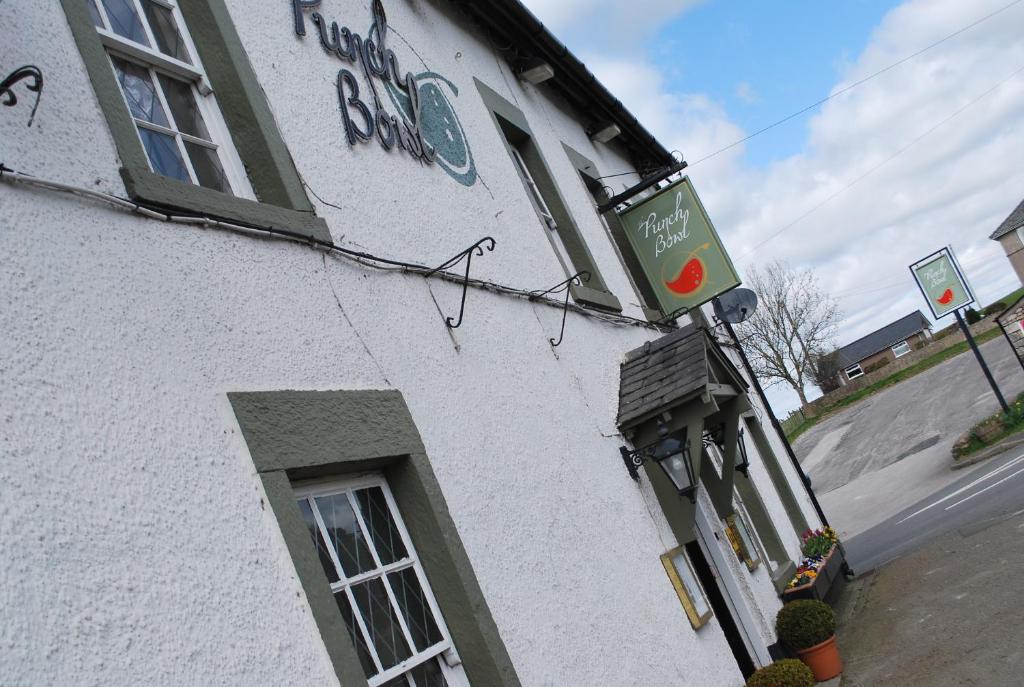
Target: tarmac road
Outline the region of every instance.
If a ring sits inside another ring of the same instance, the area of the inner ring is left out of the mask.
[[[862,574],[919,547],[944,534],[956,530],[965,536],[1005,519],[1024,514],[1024,447],[1017,446],[998,456],[984,462],[980,467],[969,474],[959,471],[960,479],[936,493],[910,506],[881,524],[847,541],[845,545],[847,560],[858,574]]]
[[[989,461],[956,473],[950,470],[952,442],[973,424],[1000,409],[973,355],[969,351],[867,399],[827,419],[799,437],[793,446],[830,520],[846,541],[888,520],[913,505],[987,467]],[[1024,372],[1004,339],[1000,337],[980,347],[1008,402],[1024,391]]]

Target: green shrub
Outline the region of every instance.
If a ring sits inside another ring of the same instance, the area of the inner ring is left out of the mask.
[[[815,681],[813,673],[810,668],[801,661],[796,659],[784,659],[756,671],[746,683],[746,687],[812,687]]]
[[[883,368],[888,365],[889,365],[890,361],[889,359],[883,359],[874,363],[863,368],[864,374],[869,374]]]
[[[981,315],[973,307],[967,309],[965,313],[965,319],[967,324],[970,325],[974,324],[978,322],[982,319]]]
[[[981,314],[986,317],[1000,313],[1007,309],[1006,303],[999,301],[992,304],[983,309]]]
[[[823,602],[815,600],[797,600],[784,605],[777,614],[776,628],[779,639],[792,650],[798,651],[812,647],[825,641],[835,634],[836,618],[832,609]]]

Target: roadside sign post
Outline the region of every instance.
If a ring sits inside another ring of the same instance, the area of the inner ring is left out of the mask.
[[[963,333],[1004,413],[1009,413],[1009,408],[960,311],[976,301],[951,248],[946,247],[909,266],[910,270],[936,320],[953,313]]]
[[[1009,413],[1009,408],[988,366],[981,354],[968,326],[962,316],[960,311],[956,309],[955,314],[957,321],[965,336],[971,349],[979,363],[1002,408],[1004,413]]]

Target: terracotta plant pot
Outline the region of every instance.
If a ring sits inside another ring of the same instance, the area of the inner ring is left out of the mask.
[[[836,637],[834,634],[831,638],[815,646],[797,652],[798,657],[811,669],[817,682],[829,680],[841,674],[843,670],[843,665],[836,642]]]

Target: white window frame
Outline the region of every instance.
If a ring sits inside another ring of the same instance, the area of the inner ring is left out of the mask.
[[[546,226],[550,231],[559,257],[563,263],[563,267],[567,270],[573,269],[573,263],[559,233],[558,225],[542,195],[521,153],[513,142],[508,141],[512,156],[518,170],[528,189],[536,210],[543,220]]]
[[[327,535],[327,529],[316,507],[312,509],[323,541],[335,567],[338,581],[330,584],[332,596],[344,590],[363,638],[364,643],[378,673],[368,680],[368,687],[378,687],[405,674],[424,663],[437,658],[448,687],[469,687],[469,683],[448,629],[393,496],[386,480],[379,474],[366,474],[342,480],[318,481],[295,485],[294,492],[296,500],[312,500],[317,497],[346,494],[376,568],[372,571],[348,578]],[[405,641],[413,655],[390,669],[384,670],[351,589],[355,585],[373,579],[381,579],[394,610]],[[408,568],[413,568],[443,640],[422,652],[418,652],[387,575]],[[381,488],[407,553],[407,558],[386,565],[381,563],[354,495],[354,491],[373,487]]]
[[[844,372],[847,376],[848,379],[852,380],[860,377],[865,374],[859,363],[845,369]],[[856,375],[851,373],[856,369]]]
[[[193,64],[180,61],[159,51],[158,43],[140,0],[126,0],[134,7],[150,45],[142,45],[119,35],[109,28],[112,24],[102,0],[92,0],[104,23],[103,27],[94,26],[108,54],[140,66],[148,71],[161,105],[169,121],[173,121],[173,115],[166,101],[162,87],[157,78],[158,73],[190,83],[194,99],[212,140],[206,141],[177,130],[138,120],[132,117],[139,143],[145,152],[145,146],[138,132],[138,126],[173,137],[183,160],[192,184],[201,187],[184,144],[185,140],[208,149],[213,144],[233,195],[250,200],[256,200],[250,181],[230,135],[182,13],[174,0],[150,0],[171,11],[178,31]],[[147,163],[154,172],[149,156],[146,151]],[[119,82],[118,89],[124,94]]]
[[[891,347],[891,349],[896,358],[898,358],[913,352],[908,340],[905,340]]]
[[[515,145],[510,143],[510,148],[515,162],[526,183],[529,190],[537,207],[538,212],[552,231],[557,231],[557,223],[550,211],[542,195],[519,150]]]

